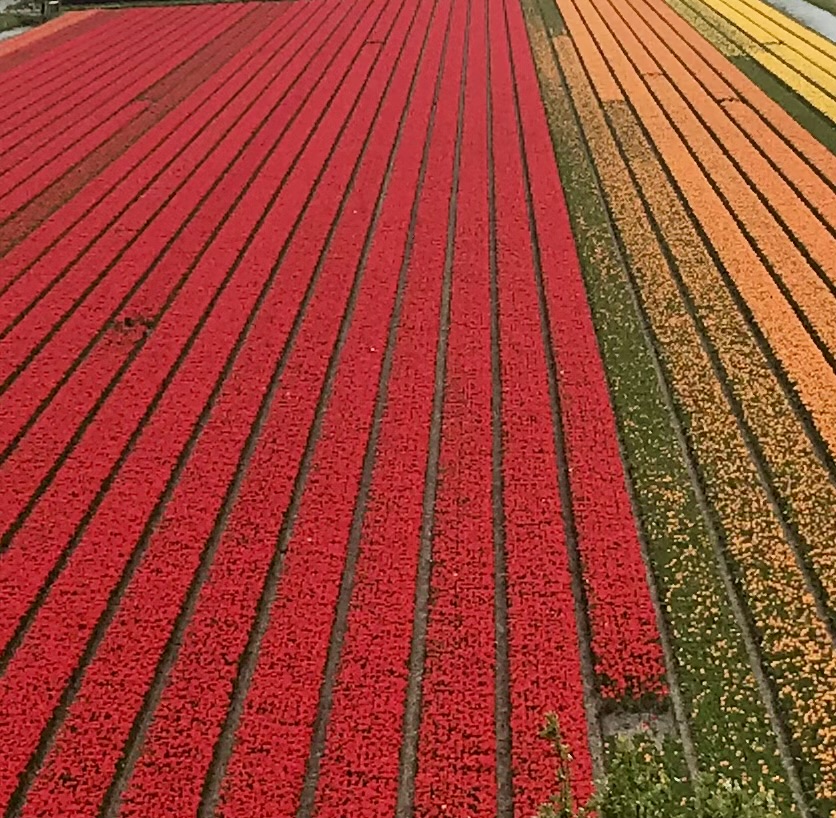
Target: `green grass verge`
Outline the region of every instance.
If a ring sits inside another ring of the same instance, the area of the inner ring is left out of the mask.
[[[702,768],[765,781],[774,788],[787,813],[794,811],[791,795],[781,776],[777,744],[749,664],[742,636],[727,601],[706,526],[671,419],[642,326],[642,320],[635,307],[606,206],[598,193],[597,182],[567,90],[541,45],[549,40],[537,0],[523,0],[547,115],[600,346],[607,373],[627,465],[636,496],[642,526],[671,637],[675,663],[699,761]],[[554,0],[541,0],[544,11]]]
[[[756,46],[745,34],[726,21],[721,16],[698,0],[667,0],[669,5],[707,40],[726,54],[728,59],[737,67],[756,85],[803,127],[831,151],[836,153],[836,125],[802,97],[769,71],[751,55],[733,52]],[[820,0],[824,4],[829,4],[831,11],[836,10],[836,0]],[[734,40],[730,39],[730,32],[734,32]],[[749,47],[744,42],[749,40]]]
[[[836,15],[836,0],[807,0],[810,4]]]
[[[758,63],[752,56],[732,56],[729,60],[774,101],[786,110],[788,114],[832,152],[836,153],[836,126],[821,113],[810,105],[806,101]]]
[[[0,12],[0,32],[6,31],[17,28],[36,24],[38,21],[30,16],[20,15],[13,12]]]
[[[550,36],[556,36],[566,33],[565,24],[556,2],[551,2],[545,4],[540,10],[542,25],[544,25],[547,32]]]

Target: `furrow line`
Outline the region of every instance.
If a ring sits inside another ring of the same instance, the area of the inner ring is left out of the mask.
[[[31,155],[16,164],[4,177],[4,191],[0,198],[0,227],[10,220],[21,207],[44,189],[67,175],[92,151],[146,110],[149,103],[138,98],[138,94],[175,69],[208,42],[221,33],[228,23],[228,13],[219,18],[209,16],[192,30],[187,44],[166,52],[168,57],[155,63],[152,69],[143,73],[97,109],[97,116],[89,127],[87,123],[72,127],[58,135],[50,144],[50,158],[44,163],[43,152]]]
[[[804,584],[781,525],[763,492],[755,464],[738,430],[732,430],[733,416],[726,422],[727,432],[707,428],[715,419],[716,409],[709,410],[706,402],[712,391],[717,394],[712,403],[716,407],[727,405],[713,376],[696,391],[692,384],[681,384],[679,398],[699,404],[687,412],[698,427],[691,440],[712,475],[705,487],[726,532],[726,545],[731,552],[722,558],[734,565],[737,572],[736,580],[746,592],[748,614],[754,618],[747,626],[751,636],[757,620],[759,639],[769,663],[769,672],[774,673],[784,693],[781,704],[793,726],[794,737],[805,747],[816,747],[812,752],[822,767],[822,775],[827,776],[825,745],[831,732],[823,698],[815,697],[812,702],[793,694],[791,679],[823,685],[832,674],[833,661],[826,632],[814,616],[815,604]],[[685,204],[694,205],[688,186],[709,184],[705,177],[683,172],[682,158],[690,155],[691,146],[684,146],[676,153],[677,140],[652,139],[654,132],[668,119],[658,117],[640,93],[641,81],[630,85],[624,80],[625,99],[633,113],[644,128],[649,128],[644,137],[659,150],[659,158]],[[735,487],[733,492],[714,459],[720,457],[719,442],[723,441],[722,461],[735,463]],[[781,608],[783,618],[794,623],[791,634],[779,633],[770,625],[776,604]],[[721,255],[741,243],[739,232],[736,239],[726,236],[712,243]],[[715,212],[705,230],[715,230],[723,224]],[[755,531],[744,531],[743,517],[758,524]],[[815,731],[816,741],[807,741],[801,737]],[[819,795],[824,796],[826,788],[819,777]],[[740,508],[744,501],[750,510],[741,517]],[[734,448],[741,450],[738,456],[729,455]],[[681,374],[672,370],[671,377]]]
[[[197,286],[205,292],[207,283],[193,279],[193,273],[245,194],[249,191],[270,158],[271,149],[289,134],[303,140],[306,132],[297,120],[305,110],[305,96],[295,106],[290,92],[306,75],[315,88],[322,79],[301,63],[294,79],[282,89],[283,71],[297,59],[306,60],[300,46],[263,89],[252,99],[242,92],[234,96],[235,106],[226,113],[235,119],[209,154],[216,171],[201,183],[209,189],[198,189],[198,199],[187,220],[173,226],[173,233],[162,248],[138,246],[140,256],[129,268],[145,270],[78,354],[77,350],[85,336],[69,323],[65,343],[52,348],[63,356],[56,362],[41,358],[32,363],[2,401],[11,407],[4,443],[16,429],[11,422],[21,423],[15,410],[31,411],[27,396],[41,397],[65,365],[71,364],[29,419],[43,411],[40,423],[15,451],[11,451],[0,467],[0,473],[16,473],[14,492],[8,495],[3,509],[6,528],[0,547],[7,546],[65,464],[121,380],[163,324],[172,306],[195,296],[182,289]],[[324,28],[306,41],[311,60],[321,58],[330,28]],[[28,451],[40,452],[44,433],[52,445],[42,450],[52,454],[52,461],[28,457]],[[243,124],[251,127],[250,135],[241,142],[236,131]],[[284,116],[281,127],[274,134],[264,125]],[[119,326],[120,316],[136,316],[133,327]],[[65,424],[68,403],[78,425]],[[327,71],[339,54],[337,48],[323,68]],[[65,423],[58,427],[48,421],[57,414]],[[312,91],[303,83],[300,87],[306,95]],[[260,70],[272,70],[269,60]],[[215,121],[221,125],[226,117],[220,115]],[[338,25],[343,18],[336,18],[331,25]],[[94,315],[91,328],[99,326]],[[192,303],[200,304],[206,295]],[[122,334],[127,342],[118,343]],[[275,100],[270,94],[280,92]]]
[[[387,37],[370,36],[381,73],[369,86],[370,98],[361,113],[372,117],[363,127],[363,144],[323,261],[322,275],[331,277],[343,266],[356,271],[328,296],[339,299],[342,311],[322,301],[300,339],[306,362],[292,362],[285,386],[319,398],[293,445],[305,443],[293,458],[282,497],[283,519],[268,570],[254,586],[261,591],[251,623],[240,630],[249,636],[239,665],[220,740],[205,785],[201,814],[251,812],[260,816],[275,803],[283,813],[304,812],[313,794],[317,734],[325,725],[317,722],[317,698],[326,670],[329,634],[338,601],[341,570],[350,571],[345,552],[359,480],[363,447],[369,427],[396,280],[391,274],[391,262],[370,267],[370,254],[403,124],[413,76],[426,44],[434,7],[428,3],[419,5]],[[266,744],[272,774],[254,782],[252,760]],[[268,448],[280,445],[272,423]],[[299,665],[295,659],[298,646],[308,660]],[[379,308],[370,313],[368,299],[379,299]],[[250,496],[243,519],[253,518]],[[275,720],[279,730],[264,727]]]
[[[147,65],[149,55],[155,52],[155,44],[165,41],[166,34],[180,37],[186,16],[181,10],[163,9],[155,22],[160,28],[138,34],[136,24],[120,19],[119,25],[108,28],[108,37],[93,49],[93,60],[86,62],[75,57],[72,68],[78,72],[67,81],[67,64],[58,64],[54,84],[50,77],[39,74],[39,84],[34,93],[21,94],[18,101],[23,118],[15,116],[14,99],[7,113],[4,107],[4,124],[7,128],[0,128],[0,178],[33,151],[37,151],[79,119],[89,115],[96,106],[82,107],[87,102],[108,94],[113,82],[123,76],[120,68]],[[100,75],[95,72],[97,65],[106,66],[107,70]],[[35,139],[40,131],[47,131],[46,139]],[[117,32],[121,35],[118,39],[113,35]],[[37,90],[45,91],[39,96]]]
[[[504,172],[508,167],[508,156],[504,157],[498,180],[495,158],[495,131],[500,135],[499,142],[503,145],[508,111],[499,107],[506,101],[495,91],[498,51],[494,38],[497,27],[494,4],[488,2],[485,17],[486,66],[485,71],[487,184],[488,204],[487,236],[489,269],[491,420],[491,501],[494,599],[493,604],[493,619],[495,639],[494,714],[496,773],[496,818],[514,818],[514,785],[512,773],[511,693],[510,686],[508,587],[508,545],[506,527],[512,527],[514,522],[506,521],[505,455],[503,440],[510,430],[503,425],[503,356],[500,337],[501,327],[500,309],[508,288],[504,287],[500,296],[500,265],[504,265],[509,248],[518,248],[513,239],[503,234],[504,218],[498,224],[496,202],[498,189],[503,205],[502,218],[508,215],[505,204]],[[497,233],[504,245],[498,248]]]
[[[831,640],[836,644],[836,615],[829,605],[836,594],[836,565],[826,549],[816,547],[819,542],[829,541],[836,533],[836,529],[829,529],[833,524],[833,515],[822,511],[825,503],[836,511],[836,476],[828,467],[830,463],[821,449],[819,436],[806,437],[803,422],[794,427],[790,419],[779,432],[776,426],[774,395],[781,393],[783,385],[788,383],[786,377],[774,383],[770,373],[764,372],[770,382],[765,388],[762,408],[752,402],[752,377],[740,378],[738,388],[729,392],[741,432],[746,440],[768,496],[784,528],[785,536],[794,549],[798,563],[821,618],[828,628]],[[779,471],[787,490],[782,496],[777,495],[773,473]],[[739,371],[752,362],[750,356],[744,356],[730,371]],[[773,371],[782,368],[767,346],[767,360],[771,359]],[[652,34],[648,31],[642,35],[641,43],[652,42]],[[806,454],[803,465],[789,462]],[[792,371],[791,362],[785,362],[782,367]],[[764,457],[765,450],[771,456],[772,464]],[[794,407],[791,400],[790,413],[794,414]],[[739,400],[733,396],[736,390],[740,396]],[[729,378],[724,375],[724,382],[728,384]]]
[[[169,479],[168,485],[157,502],[155,510],[145,525],[145,533],[138,531],[132,537],[127,529],[123,535],[128,543],[138,541],[138,545],[123,572],[119,582],[112,592],[106,609],[97,627],[91,634],[81,664],[77,665],[72,677],[62,696],[62,701],[54,713],[53,722],[64,717],[63,710],[72,700],[82,680],[84,668],[94,654],[106,631],[109,621],[116,612],[122,594],[129,583],[132,575],[143,555],[143,549],[147,544],[147,540],[156,527],[181,474],[210,415],[215,402],[235,359],[235,355],[244,341],[247,330],[255,319],[255,314],[251,313],[248,325],[244,327],[238,337],[233,355],[228,358],[223,375],[219,380],[214,380],[215,388],[204,406],[203,412],[192,432],[192,436],[185,450],[181,452],[174,470]],[[108,512],[102,512],[97,516],[94,528],[86,532],[86,545],[93,548],[93,552],[100,552],[95,544],[96,538],[100,539],[112,523],[108,519],[108,514],[115,510],[126,491],[130,492],[135,491],[133,474],[146,471],[141,462],[135,462],[142,457],[146,459],[154,453],[150,451],[142,452],[136,448],[132,453],[134,462],[128,464],[121,475],[121,481],[108,495],[107,504]],[[224,344],[224,333],[217,333],[217,327],[213,328],[208,326],[202,337],[210,342],[210,347],[192,355],[192,359],[197,359],[197,365],[207,366],[216,367],[215,361],[220,350],[213,350],[211,344]],[[65,611],[61,615],[61,622],[66,620],[66,601],[62,604],[61,599],[55,600],[62,595],[53,591],[50,602],[52,612]],[[154,427],[166,423],[170,424],[170,419],[166,421],[165,412],[162,408],[154,417],[152,425],[147,428],[146,441],[153,437]],[[143,518],[143,512],[139,510],[131,515],[132,519],[125,522],[123,514],[123,530],[126,522],[131,526],[141,525]],[[25,662],[21,657],[23,649],[15,654],[15,669],[26,673]],[[14,673],[7,669],[3,682],[14,691]],[[100,582],[104,579],[105,566],[99,558],[95,569]],[[231,293],[227,301],[230,305],[241,300],[243,293]],[[30,632],[27,639],[23,644],[24,650],[30,650],[33,646],[34,635]],[[243,268],[251,275],[260,274],[259,270],[263,264]],[[49,632],[51,626],[44,621],[48,618],[42,609],[39,613],[39,620]],[[72,640],[66,640],[64,644],[68,646],[73,642],[78,643],[81,635],[73,633]],[[76,570],[88,570],[94,566],[84,567],[84,562],[75,561]],[[363,79],[361,74],[354,81],[355,89],[359,92]],[[118,566],[118,555],[112,554],[108,556],[114,568]],[[41,741],[39,753],[43,754],[48,748],[48,741]],[[182,415],[182,409],[175,404],[169,407]],[[240,265],[243,256],[239,253],[237,257],[236,268]],[[19,792],[32,782],[22,781]],[[252,255],[256,252],[251,243],[247,252]],[[307,191],[306,203],[310,201],[313,191]],[[266,210],[260,221],[263,225],[268,212]],[[303,193],[303,188],[296,190],[300,197]],[[223,316],[218,316],[216,322],[225,320]],[[31,667],[28,676],[31,684],[32,680]],[[266,233],[262,230],[261,235],[266,239]],[[13,804],[18,805],[21,796]],[[262,288],[262,299],[266,290]],[[18,730],[22,722],[18,719]],[[51,730],[57,725],[51,724]],[[54,669],[49,670],[54,676]],[[241,281],[237,285],[240,290]],[[188,387],[188,382],[182,384]],[[123,656],[121,650],[118,655]],[[41,696],[40,703],[44,703]],[[67,577],[66,571],[63,578]],[[214,333],[209,331],[215,329]]]

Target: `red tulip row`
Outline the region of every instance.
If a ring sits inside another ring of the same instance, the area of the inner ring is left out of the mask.
[[[26,138],[53,138],[79,119],[74,114],[74,107],[99,100],[109,81],[134,68],[138,57],[148,59],[149,45],[159,37],[182,36],[183,11],[177,14],[170,9],[155,20],[155,26],[145,27],[137,37],[137,25],[147,18],[147,11],[131,9],[97,34],[76,36],[68,48],[48,52],[36,62],[36,72],[29,66],[4,71],[4,81],[18,83],[37,77],[37,81],[23,93],[10,97],[0,128],[0,138],[4,147],[15,156],[25,156]],[[49,128],[51,106],[64,106],[54,111],[60,118],[60,127]],[[4,171],[13,166],[4,153],[0,167]],[[68,61],[77,72],[68,72]]]
[[[219,148],[231,160],[243,135],[255,137],[231,166],[216,161],[218,185],[197,218],[192,220],[137,295],[137,301],[128,305],[132,312],[157,316],[156,328],[98,413],[94,414],[82,438],[69,453],[69,459],[51,481],[38,489],[45,492],[20,529],[12,547],[0,562],[0,576],[15,582],[14,596],[24,611],[57,557],[53,549],[62,547],[128,444],[147,408],[171,369],[173,376],[182,364],[184,341],[200,331],[216,294],[222,291],[243,240],[255,229],[266,206],[277,189],[299,190],[294,199],[301,205],[309,186],[304,166],[290,175],[294,157],[305,148],[311,127],[329,93],[320,71],[328,61],[320,54],[303,76],[300,96],[305,102],[286,137],[286,150],[277,154],[273,151],[282,129],[272,129],[294,112],[289,103],[241,120],[241,126],[249,130],[231,132]],[[90,364],[105,361],[108,375],[126,360],[127,350],[120,348],[119,335],[111,331],[96,350],[98,356],[84,360],[83,374]],[[172,209],[157,227],[163,235],[151,235],[136,248],[151,259],[160,253],[172,226],[169,220],[189,213],[189,209]],[[170,295],[171,281],[186,271],[191,272],[164,314],[158,312]],[[217,222],[229,210],[229,215],[210,252],[203,252]],[[73,315],[88,322],[76,326],[91,335],[97,326],[84,309]],[[76,477],[85,462],[91,463],[90,479],[79,487]],[[352,56],[350,51],[334,68],[337,78],[346,72]],[[67,356],[67,347],[57,344],[44,350],[48,355]],[[57,507],[64,508],[60,529],[49,518]],[[44,524],[50,526],[52,550],[43,547]],[[79,510],[76,516],[68,513],[68,500],[73,498]],[[244,200],[238,201],[246,181],[252,181]],[[320,147],[321,163],[326,159],[330,145]],[[84,417],[71,414],[71,405],[64,410],[73,422]],[[45,434],[60,434],[64,430],[46,427]],[[297,211],[293,211],[284,228],[288,232]],[[43,450],[36,443],[31,450],[35,457]],[[12,495],[22,505],[26,495]],[[17,617],[3,627],[15,627]],[[90,400],[98,399],[98,391],[93,392]],[[319,89],[320,96],[307,96]],[[191,428],[183,423],[184,435]],[[156,253],[146,247],[155,244]]]
[[[73,140],[134,122],[137,94],[235,25],[254,39],[237,53],[227,44],[201,82],[5,258],[0,280],[0,535],[0,705],[0,810],[21,784],[22,815],[96,814],[105,799],[119,798],[123,815],[194,814],[203,798],[216,799],[219,816],[292,815],[302,799],[324,816],[393,814],[415,750],[414,807],[417,815],[493,814],[510,781],[518,813],[531,813],[550,791],[554,758],[536,736],[546,710],[556,710],[576,758],[578,795],[587,794],[591,775],[568,537],[576,537],[602,694],[617,699],[664,693],[662,658],[607,391],[520,9],[514,0],[423,0],[346,2],[282,6],[163,12],[151,59],[139,41],[112,69],[86,33],[55,54],[78,58],[96,80],[72,83],[55,125],[20,107],[20,132]],[[25,202],[80,158],[74,156],[7,168]],[[125,11],[98,41],[116,50],[138,12]],[[419,681],[417,736],[403,735],[410,679]],[[573,518],[561,504],[562,468],[569,476]],[[62,61],[46,52],[46,76],[58,83]],[[429,563],[427,601],[415,588]],[[56,96],[51,85],[37,99],[46,106]],[[163,81],[162,96],[183,92]]]
[[[2,184],[0,199],[0,222],[4,221],[49,186],[68,173],[91,152],[141,114],[150,104],[141,98],[143,92],[171,72],[222,32],[235,17],[244,13],[242,6],[228,5],[222,13],[209,15],[192,25],[184,25],[186,18],[174,17],[167,25],[163,24],[155,41],[145,42],[137,37],[140,45],[124,67],[125,73],[116,81],[108,82],[106,78],[94,83],[97,93],[79,105],[75,95],[50,108],[43,118],[37,116],[0,140],[0,180]],[[147,53],[140,46],[144,43]]]
[[[554,160],[539,147],[550,137],[541,105],[534,103],[540,94],[532,61],[526,60],[517,63],[526,154],[530,165],[533,201],[541,244],[545,294],[556,367],[573,512],[591,629],[593,655],[602,696],[617,702],[627,699],[662,698],[666,695],[665,668],[637,530],[626,485],[614,415],[574,245],[570,239],[571,227]],[[527,37],[520,11],[514,4],[509,4],[512,38],[521,50]],[[547,240],[557,236],[564,237],[561,242]]]
[[[136,543],[141,540],[143,527],[169,477],[217,378],[229,351],[272,268],[279,248],[306,204],[312,180],[327,161],[351,107],[367,80],[370,59],[357,59],[359,47],[371,31],[376,15],[370,11],[363,21],[345,18],[349,44],[336,54],[330,73],[319,55],[312,62],[298,104],[304,104],[294,132],[286,134],[283,150],[270,150],[256,184],[236,208],[172,309],[168,311],[59,474],[1,560],[4,625],[17,623],[43,580],[52,581],[50,592],[1,679],[3,735],[15,736],[14,750],[4,757],[1,793],[7,797],[58,698]],[[123,452],[124,463],[113,478],[107,494],[86,525],[65,568],[56,578],[50,576],[57,554],[65,546],[166,372],[191,332],[193,344],[147,424]],[[154,596],[134,598],[147,616],[174,616],[191,573],[186,549],[198,550],[204,541],[195,535],[156,549],[148,542],[145,566],[153,555],[178,561],[180,581],[165,573],[156,576],[164,581],[172,608]],[[120,749],[112,721],[88,724],[86,741],[69,741],[76,753],[103,751],[90,730],[104,730],[112,743],[109,754],[98,754],[103,774],[114,765]],[[338,176],[323,190],[314,225],[322,235],[329,225],[328,211],[347,182],[348,167],[331,162]],[[139,651],[138,632],[157,643],[157,655],[167,634],[165,627],[136,629],[136,617],[128,616],[133,644],[146,675],[154,671],[155,650]],[[273,337],[278,319],[289,325],[293,308],[268,310],[264,304],[260,337]],[[293,283],[300,301],[308,277],[286,273],[287,281],[271,290],[274,299],[286,297],[293,303]],[[98,656],[105,675],[128,669],[125,655],[103,647]],[[263,133],[274,141],[289,113],[277,108],[272,118],[256,120]],[[261,365],[267,378],[271,368],[248,359],[253,372],[228,381],[233,396]],[[234,266],[245,241],[258,225],[259,231],[243,262]],[[204,513],[210,529],[214,512],[187,494],[189,506]],[[311,140],[311,129],[336,88],[340,90]],[[48,664],[37,660],[44,643],[53,646]],[[259,226],[274,190],[282,193]],[[75,779],[59,773],[52,782],[69,786]],[[235,412],[221,416],[221,422],[242,424]],[[205,217],[209,225],[217,224],[217,211],[210,210]],[[123,637],[116,626],[107,635],[118,642]],[[238,191],[248,174],[233,175]],[[367,123],[359,121],[354,131],[362,136]],[[106,707],[116,709],[111,687]],[[289,177],[292,159],[305,148]],[[130,725],[130,719],[121,724],[123,740]],[[132,679],[143,695],[142,676]],[[269,141],[255,150],[270,149]],[[260,350],[257,340],[249,349]],[[168,530],[164,520],[158,531]]]
[[[260,63],[252,63],[259,46],[264,47],[270,40],[263,35],[231,54],[228,62],[210,76],[202,76],[190,95],[173,110],[166,110],[166,116],[149,132],[143,134],[126,146],[100,175],[88,181],[78,194],[63,204],[60,214],[54,214],[38,226],[34,234],[21,239],[5,254],[3,267],[0,271],[0,294],[5,294],[10,286],[44,255],[59,243],[68,241],[73,229],[82,221],[91,220],[84,237],[90,243],[99,236],[105,225],[118,218],[134,198],[145,191],[159,172],[169,164],[185,146],[189,144],[224,107],[241,87],[235,76],[244,66],[255,73]],[[241,20],[252,22],[252,30],[245,32],[252,38],[263,28],[265,36],[282,14],[273,13],[266,20],[259,16],[248,15]],[[46,52],[44,59],[38,61],[38,74],[42,63],[54,53],[61,53],[61,48]],[[189,86],[195,86],[197,69],[187,74]],[[262,57],[265,61],[277,46],[273,45]],[[34,287],[28,287],[30,297],[40,291]],[[72,62],[81,61],[82,55],[73,54]],[[287,20],[282,20],[283,29],[292,28]],[[64,259],[62,266],[67,266],[73,258]]]
[[[340,268],[357,271],[359,288],[329,392],[306,479],[298,484],[298,503],[274,603],[235,736],[236,742],[220,792],[220,816],[288,814],[296,809],[310,754],[318,708],[326,708],[324,674],[337,670],[329,665],[329,650],[335,650],[336,628],[335,611],[353,548],[354,520],[362,511],[361,480],[378,392],[383,359],[398,281],[398,263],[404,252],[423,134],[432,98],[423,87],[410,101],[379,219],[373,222],[373,213],[417,64],[422,79],[437,58],[438,37],[422,52],[422,42],[430,37],[432,2],[426,0],[412,7],[414,20],[399,18],[396,31],[381,49],[381,64],[394,74],[368,146],[322,271],[336,276]],[[339,815],[386,809],[385,805],[366,801],[362,786],[355,790],[352,778],[343,779],[332,797],[340,799]],[[393,758],[374,756],[375,746],[355,741],[354,754],[370,754],[371,764],[379,760],[382,772]],[[366,651],[384,651],[390,667],[397,667],[391,642],[364,646]],[[366,252],[361,252],[368,227],[374,231]],[[383,729],[398,734],[400,723],[395,720]],[[317,347],[308,347],[306,358],[319,358]],[[383,83],[371,93],[383,93]]]
[[[147,152],[140,170],[136,165],[136,151],[131,156],[135,172],[114,191],[118,172],[124,173],[127,155],[116,162],[90,187],[98,192],[108,184],[107,195],[91,204],[89,195],[82,197],[89,209],[83,218],[86,229],[73,232],[52,230],[52,220],[9,255],[9,268],[16,277],[4,294],[0,312],[6,343],[16,353],[4,361],[0,376],[9,377],[38,350],[75,307],[83,303],[117,261],[135,275],[120,276],[118,283],[126,288],[152,265],[182,224],[230,166],[229,145],[241,144],[227,130],[246,113],[251,129],[269,113],[276,100],[256,85],[241,100],[213,99],[210,110],[203,109],[182,133],[165,122],[162,133],[173,136],[149,157],[147,144],[142,146]],[[164,239],[160,247],[142,247],[148,231]],[[79,204],[72,202],[66,214],[78,224]],[[285,91],[286,74],[267,91]],[[158,253],[147,260],[140,253]],[[216,118],[206,127],[206,115]],[[168,233],[162,233],[162,224],[167,224]],[[88,332],[81,334],[81,340],[87,340]],[[182,122],[174,116],[174,127]],[[64,221],[63,212],[55,221]],[[108,287],[98,287],[94,295]],[[181,212],[170,212],[179,205]],[[88,230],[94,231],[92,242]]]
[[[146,346],[141,324],[126,328],[124,318],[144,317],[155,326],[186,300],[196,321],[213,292],[196,272],[221,222],[229,219],[245,190],[267,202],[274,188],[255,183],[282,136],[287,137],[289,150],[277,170],[282,181],[320,112],[316,99],[303,104],[313,88],[322,85],[321,72],[329,62],[324,47],[333,26],[327,25],[313,38],[308,26],[323,22],[323,15],[312,15],[286,39],[282,21],[275,21],[254,43],[266,56],[254,64],[246,59],[227,80],[226,88],[237,78],[244,88],[208,98],[209,108],[171,132],[171,136],[148,159],[152,173],[137,165],[137,179],[108,193],[70,233],[66,233],[18,282],[17,289],[45,284],[66,294],[62,312],[57,304],[58,323],[49,332],[47,343],[4,393],[10,406],[0,437],[4,447],[20,436],[19,445],[3,465],[4,473],[16,475],[14,485],[0,509],[2,525],[7,526],[25,510],[28,497],[49,487],[49,467],[68,450],[74,430],[93,416],[99,396],[117,383],[125,367]],[[155,380],[144,383],[150,397],[132,401],[137,421],[154,392]],[[313,65],[299,50],[302,43],[318,51]],[[153,362],[159,378],[164,377],[163,360]],[[261,213],[251,208],[248,221],[255,225]],[[167,354],[172,362],[181,349],[172,345]],[[108,214],[115,209],[119,217],[108,222]],[[87,242],[88,228],[97,238]],[[194,288],[203,296],[195,301]]]
[[[141,145],[150,130],[159,141],[164,130],[156,127],[164,118],[171,125],[170,112],[179,107],[186,110],[198,100],[205,97],[205,85],[211,85],[242,53],[250,50],[253,42],[260,32],[293,6],[280,6],[277,11],[271,6],[252,5],[249,13],[235,18],[231,25],[181,63],[177,68],[143,91],[142,99],[149,103],[142,113],[87,155],[67,173],[30,200],[0,227],[0,254],[6,254],[32,232],[43,225],[53,214],[83,190],[90,194],[89,183],[101,180],[105,169],[110,173],[112,164],[123,164],[131,154],[139,162],[147,156],[149,147]],[[49,247],[39,242],[36,246],[42,254]],[[62,231],[66,232],[70,226],[62,222]],[[71,25],[81,25],[83,19]],[[121,180],[123,175],[110,178]],[[190,104],[182,103],[191,97]],[[53,83],[45,83],[45,87],[51,87]]]
[[[452,184],[464,26],[464,4],[441,0],[436,9],[402,141],[403,160],[395,165],[391,188],[403,189],[394,203],[403,227],[409,226],[410,210],[416,205],[411,245],[389,254],[392,259],[404,257],[402,307],[397,320],[391,368],[379,424],[375,459],[362,527],[350,609],[332,703],[316,798],[317,815],[339,818],[347,812],[367,816],[392,816],[396,810],[415,607],[415,590],[421,549],[438,347],[446,231]],[[427,129],[434,93],[438,93],[431,133]],[[387,260],[385,243],[378,261]]]
[[[27,31],[25,37],[15,36],[0,42],[0,70],[9,81],[19,82],[33,67],[43,71],[46,78],[48,69],[55,69],[69,56],[73,60],[90,51],[94,43],[102,39],[101,29],[108,29],[113,19],[91,10],[87,13],[75,14],[70,20],[66,17],[57,19],[46,25]],[[56,71],[60,74],[64,66]]]
[[[519,6],[515,0],[489,0],[491,83],[493,94],[493,143],[503,148],[494,162],[498,254],[497,258],[502,376],[506,542],[508,569],[512,731],[514,738],[515,799],[521,814],[532,814],[553,790],[555,759],[538,736],[546,711],[558,712],[564,739],[572,751],[575,795],[583,801],[588,797],[592,778],[571,575],[561,505],[548,361],[551,339],[547,332],[543,287],[569,289],[578,273],[571,228],[563,210],[561,187],[548,152],[549,138]],[[554,215],[548,226],[542,222],[543,210]],[[555,266],[554,254],[562,254],[567,262]]]
[[[449,333],[446,358],[427,623],[415,792],[415,812],[422,816],[495,814],[497,793],[495,704],[496,694],[494,605],[495,587],[492,507],[491,362],[491,324],[488,204],[486,45],[484,3],[456,3],[467,10],[467,19],[458,24],[468,39],[459,80],[449,91],[456,101],[462,91],[460,149],[455,192],[455,217],[450,278]],[[444,221],[437,233],[446,234]]]

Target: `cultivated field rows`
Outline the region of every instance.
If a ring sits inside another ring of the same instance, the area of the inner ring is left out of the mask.
[[[546,712],[556,712],[572,756],[572,789],[582,801],[603,769],[611,725],[647,717],[675,725],[684,773],[713,768],[773,789],[786,812],[821,817],[836,810],[836,158],[829,148],[836,48],[757,0],[298,0],[73,12],[0,46],[0,87],[19,87],[0,114],[0,745],[0,809],[11,816],[531,816],[554,789],[554,756],[538,735]]]

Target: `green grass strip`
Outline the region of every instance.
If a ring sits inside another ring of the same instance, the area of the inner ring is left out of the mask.
[[[7,31],[12,29],[19,28],[36,24],[38,20],[34,19],[30,16],[20,15],[13,12],[0,12],[0,32]]]
[[[524,2],[524,13],[526,16],[527,25],[531,26],[534,23],[530,17],[531,12],[537,14],[537,24],[544,25],[547,32],[550,36],[557,36],[566,33],[565,24],[561,14],[557,6],[556,2],[550,2],[536,9],[527,8],[528,4]]]
[[[836,15],[836,0],[807,0],[810,4]]]
[[[754,83],[786,111],[794,119],[832,152],[836,153],[836,126],[828,119],[766,69],[752,57],[747,55],[730,56],[730,61],[736,66]]]

